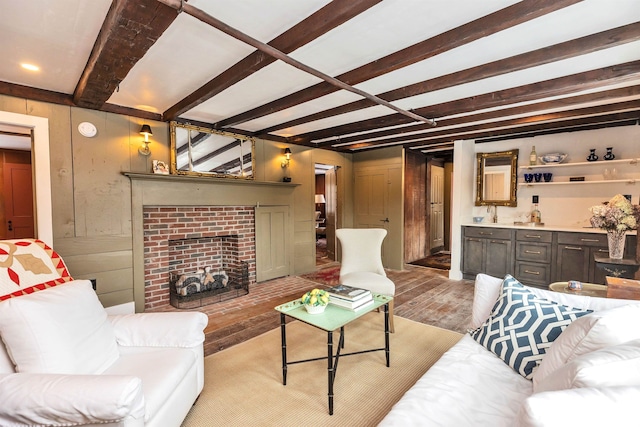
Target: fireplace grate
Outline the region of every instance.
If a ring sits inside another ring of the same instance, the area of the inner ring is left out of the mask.
[[[176,285],[184,275],[172,273],[170,283],[170,304],[174,307],[181,309],[192,309],[215,303],[225,301],[249,294],[249,264],[244,261],[240,261],[238,266],[229,270],[228,275],[228,281],[224,285],[220,277],[215,277],[215,282],[211,289],[196,291],[192,291],[197,287],[193,286],[186,295],[179,294]],[[197,274],[193,274],[181,283],[182,286],[185,281],[193,280],[195,282],[201,282],[203,279],[196,278]]]

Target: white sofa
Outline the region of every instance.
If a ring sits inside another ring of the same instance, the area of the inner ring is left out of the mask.
[[[640,301],[598,298],[560,293],[532,288],[526,288],[537,296],[567,306],[593,310],[592,314],[584,315],[565,326],[546,351],[528,379],[467,334],[435,363],[397,403],[379,426],[510,426],[564,426],[568,425],[597,426],[609,425],[622,426],[640,425],[640,417],[636,409],[640,398]],[[502,279],[479,274],[476,279],[471,329],[479,328],[492,314],[501,290]]]
[[[63,284],[0,302],[0,426],[32,426],[36,425],[59,426],[93,425],[108,426],[179,426],[204,386],[203,348],[204,329],[208,321],[206,314],[196,312],[150,313],[108,316],[87,280],[73,280]]]

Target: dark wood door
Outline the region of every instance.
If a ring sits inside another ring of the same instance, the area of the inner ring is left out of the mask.
[[[33,196],[32,185],[32,172],[30,164],[24,164],[4,163],[4,189],[5,218],[6,222],[3,228],[4,232],[4,238],[9,239],[35,237]]]
[[[426,257],[429,253],[427,238],[429,233],[427,221],[427,210],[426,205],[427,189],[427,177],[426,160],[424,156],[420,153],[407,152],[405,157],[404,188],[404,256],[405,262],[411,262]]]

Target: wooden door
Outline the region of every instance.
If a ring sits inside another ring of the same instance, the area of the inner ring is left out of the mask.
[[[287,234],[289,219],[288,206],[272,206],[268,207],[256,207],[255,211],[256,249],[256,281],[260,282],[289,275],[290,271],[289,251]]]
[[[388,205],[389,195],[389,173],[388,169],[359,169],[355,174],[355,181],[354,185],[355,201],[354,207],[356,228],[382,228],[389,229],[389,209]],[[391,254],[386,253],[386,246],[383,242],[382,253],[383,263],[386,267]]]
[[[5,217],[6,223],[3,228],[4,232],[3,234],[5,239],[26,238],[30,238],[35,237],[33,196],[32,185],[32,172],[30,164],[22,164],[4,163],[4,186]]]
[[[431,168],[430,193],[430,248],[442,248],[444,244],[444,168],[439,166],[432,165]]]
[[[407,151],[405,155],[404,192],[404,261],[408,263],[428,256],[428,228],[427,226],[428,214],[426,206],[427,182],[427,166],[424,154]]]
[[[326,229],[327,255],[330,260],[336,260],[336,237],[335,233],[337,226],[337,178],[335,169],[329,169],[325,174],[325,200],[326,198],[325,208],[326,222],[325,220]]]

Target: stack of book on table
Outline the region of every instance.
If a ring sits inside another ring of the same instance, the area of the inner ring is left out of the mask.
[[[372,293],[368,290],[353,287],[345,285],[337,285],[326,290],[329,295],[329,303],[349,310],[356,311],[366,308],[374,303]]]

